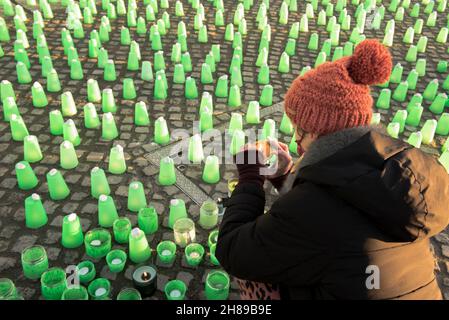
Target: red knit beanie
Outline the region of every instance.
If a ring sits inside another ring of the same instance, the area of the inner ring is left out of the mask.
[[[370,94],[369,85],[383,83],[388,80],[392,69],[392,60],[389,51],[380,43],[376,40],[365,40],[356,47],[353,56],[342,58],[333,62],[327,62],[295,79],[285,96],[285,111],[292,122],[307,132],[324,135],[347,128],[366,125],[370,124],[372,116],[372,108],[373,100]]]

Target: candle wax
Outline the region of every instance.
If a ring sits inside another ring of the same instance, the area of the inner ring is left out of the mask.
[[[116,265],[121,264],[122,262],[122,260],[118,258],[116,258],[112,260],[111,263],[111,264]]]
[[[92,240],[90,244],[93,246],[100,246],[101,245],[101,241],[99,240]]]
[[[89,271],[90,270],[86,267],[84,267],[80,269],[79,272],[80,275],[86,275]]]
[[[200,254],[197,252],[194,252],[190,253],[189,257],[193,259],[196,259],[200,257]]]
[[[175,298],[177,298],[181,296],[181,292],[180,291],[175,289],[176,290],[172,290],[170,293],[170,297]]]
[[[104,288],[99,288],[95,291],[95,295],[98,297],[104,295],[106,293],[106,289]]]
[[[162,256],[168,256],[172,254],[172,252],[171,251],[166,249],[167,250],[163,250],[161,253]]]

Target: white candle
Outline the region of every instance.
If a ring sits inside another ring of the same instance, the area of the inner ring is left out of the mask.
[[[95,295],[98,297],[104,295],[106,293],[106,289],[104,288],[99,288],[95,291]]]
[[[101,241],[99,240],[92,240],[90,244],[93,246],[100,246],[101,245]]]
[[[114,265],[118,265],[122,263],[122,260],[118,258],[114,258],[116,259],[113,259],[111,263]]]
[[[179,290],[175,289],[176,290],[172,290],[170,293],[170,296],[173,298],[177,298],[181,296],[181,292]]]
[[[84,267],[80,269],[79,272],[80,275],[86,275],[89,271],[90,270],[86,267]]]

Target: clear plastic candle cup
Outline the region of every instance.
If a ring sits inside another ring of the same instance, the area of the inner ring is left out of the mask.
[[[186,247],[189,243],[194,242],[196,238],[195,228],[195,224],[194,223],[191,219],[187,218],[181,218],[175,222],[174,227],[173,225],[175,243],[181,247],[182,248]]]

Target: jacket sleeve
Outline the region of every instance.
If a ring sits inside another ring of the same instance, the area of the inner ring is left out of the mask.
[[[263,188],[258,185],[250,183],[246,183],[237,186],[229,200],[223,220],[220,227],[216,255],[222,266],[228,273],[241,279],[263,282],[292,284],[290,280],[294,279],[294,285],[309,285],[316,281],[321,269],[324,268],[327,255],[323,247],[313,241],[308,239],[306,234],[301,235],[301,230],[297,228],[297,224],[281,213],[287,208],[284,201],[276,201],[269,212],[264,214],[265,196]],[[289,209],[296,211],[295,207]]]

